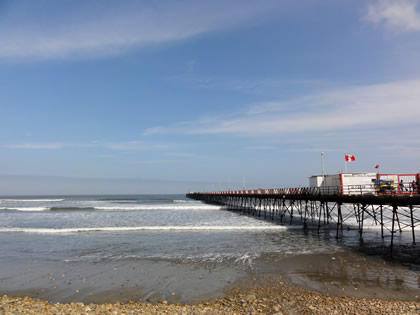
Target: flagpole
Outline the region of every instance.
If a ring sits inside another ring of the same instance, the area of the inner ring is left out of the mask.
[[[345,155],[345,173],[347,173],[348,172],[347,167],[347,162],[348,164],[347,159],[347,155]]]

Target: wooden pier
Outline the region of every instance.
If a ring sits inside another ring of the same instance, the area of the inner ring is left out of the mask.
[[[416,243],[416,227],[420,222],[420,194],[416,191],[401,194],[389,192],[385,194],[372,193],[372,189],[352,187],[346,195],[334,189],[301,187],[297,188],[265,189],[231,191],[187,193],[187,197],[195,200],[199,200],[207,203],[225,206],[228,210],[235,211],[279,221],[283,224],[302,224],[304,228],[330,228],[336,228],[336,235],[338,239],[344,228],[356,227],[359,231],[360,238],[363,238],[363,232],[369,222],[369,228],[379,228],[383,239],[388,232],[391,237],[390,244],[391,252],[393,248],[395,233],[411,232],[412,242]]]

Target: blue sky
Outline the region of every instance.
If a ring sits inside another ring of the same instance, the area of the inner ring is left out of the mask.
[[[249,188],[307,185],[308,177],[321,171],[320,152],[325,152],[325,172],[334,173],[344,169],[344,154],[354,154],[357,160],[348,166],[350,171],[374,171],[374,166],[379,163],[381,172],[420,173],[420,0],[390,0],[252,1],[16,1],[0,0],[0,110],[0,188],[4,194],[59,193],[140,193],[241,188],[243,175]]]

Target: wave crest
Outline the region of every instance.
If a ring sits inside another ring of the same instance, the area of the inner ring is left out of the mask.
[[[203,204],[192,204],[166,205],[162,204],[160,205],[147,205],[125,206],[88,206],[84,207],[70,206],[46,207],[16,207],[12,206],[6,207],[0,207],[0,210],[23,211],[61,211],[92,210],[115,211],[134,211],[161,210],[179,211],[186,210],[215,210],[220,209],[220,206],[209,205]]]
[[[0,202],[57,202],[64,201],[64,199],[0,199]]]
[[[48,234],[78,233],[89,232],[118,232],[141,231],[245,231],[284,230],[288,228],[284,226],[276,225],[274,226],[149,226],[127,227],[98,227],[76,228],[0,228],[0,232],[19,233]]]

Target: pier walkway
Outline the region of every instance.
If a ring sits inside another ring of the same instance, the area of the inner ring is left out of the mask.
[[[359,231],[360,238],[362,238],[364,229],[380,229],[383,239],[388,232],[391,236],[390,247],[392,252],[395,233],[411,232],[413,245],[416,241],[416,227],[420,225],[420,194],[416,191],[394,191],[376,192],[374,187],[358,187],[354,186],[338,189],[334,187],[308,187],[225,191],[213,192],[192,192],[187,194],[188,198],[214,204],[225,206],[228,210],[235,211],[279,221],[284,224],[302,224],[304,228],[315,227],[318,231],[322,228],[335,228],[337,239],[343,230],[343,226],[350,227],[356,227]]]

